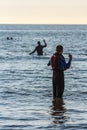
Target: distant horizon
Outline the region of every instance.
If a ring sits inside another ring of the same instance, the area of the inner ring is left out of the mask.
[[[65,24],[59,24],[61,23],[57,24],[53,23],[54,24],[46,23],[32,23],[34,24],[30,23],[0,23],[0,25],[87,25],[87,24],[81,23],[82,24],[78,24],[72,23],[74,24],[67,24],[69,23]]]

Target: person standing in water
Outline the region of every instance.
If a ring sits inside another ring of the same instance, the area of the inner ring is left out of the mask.
[[[56,52],[52,55],[48,64],[48,66],[51,65],[53,72],[52,85],[53,83],[53,98],[62,98],[63,97],[64,89],[64,72],[65,70],[70,68],[72,57],[72,55],[71,54],[67,55],[69,56],[69,60],[67,64],[63,55],[62,56],[63,50],[63,46],[62,45],[58,45],[56,48]]]
[[[40,41],[37,42],[37,45],[34,50],[30,53],[29,52],[30,55],[34,53],[35,52],[37,52],[37,55],[43,55],[43,48],[46,47],[47,47],[46,41],[44,40],[43,39],[44,45],[41,45]]]

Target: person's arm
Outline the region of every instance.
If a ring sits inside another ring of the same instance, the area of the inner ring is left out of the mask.
[[[71,64],[72,59],[72,55],[70,53],[69,56],[69,60],[67,64],[64,58],[65,57],[61,57],[58,63],[58,69],[63,70],[69,69]]]
[[[36,47],[30,54],[29,52],[30,55],[34,53],[36,51]]]
[[[49,62],[48,61],[47,66],[50,66],[50,59]]]
[[[47,47],[47,44],[45,40],[43,40],[44,44],[43,47]]]

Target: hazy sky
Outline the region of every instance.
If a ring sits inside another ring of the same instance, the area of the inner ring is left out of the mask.
[[[48,23],[46,24],[87,24],[87,0],[0,0],[0,23],[5,23],[26,24],[44,24]]]

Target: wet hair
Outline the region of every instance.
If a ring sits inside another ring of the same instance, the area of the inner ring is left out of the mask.
[[[11,36],[11,41],[13,39]]]
[[[37,44],[40,44],[40,41],[38,41]]]
[[[56,48],[56,50],[59,54],[62,50],[63,52],[63,46],[62,45],[58,45]]]
[[[9,37],[7,37],[7,40],[9,40]]]

